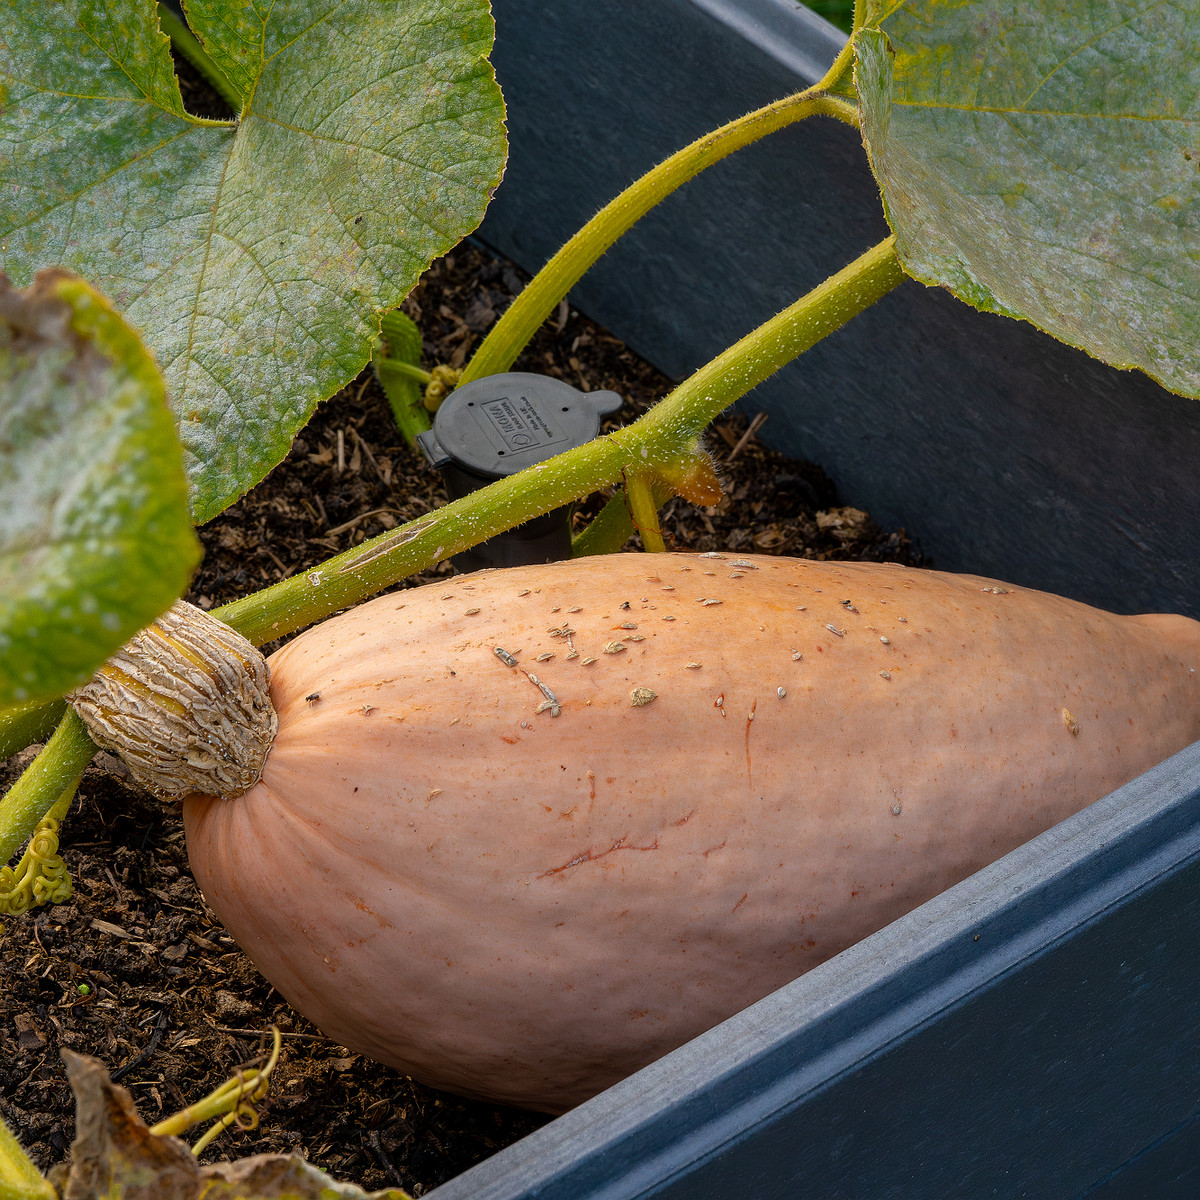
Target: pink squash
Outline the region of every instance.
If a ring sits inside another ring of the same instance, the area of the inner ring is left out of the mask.
[[[239,943],[288,1000],[337,1041],[442,1089],[555,1112],[576,1104],[819,963],[1200,737],[1200,623],[1173,616],[1120,617],[1056,597],[992,581],[888,566],[710,555],[627,555],[475,574],[377,599],[308,631],[269,659],[279,730],[259,783],[234,801],[192,796],[184,807],[192,865],[208,901]]]

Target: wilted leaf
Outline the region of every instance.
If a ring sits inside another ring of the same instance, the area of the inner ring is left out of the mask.
[[[203,1167],[203,1200],[407,1200],[407,1195],[396,1188],[368,1194],[355,1185],[336,1182],[297,1155],[262,1155]]]
[[[119,1200],[192,1200],[199,1194],[200,1168],[188,1146],[178,1139],[154,1136],[137,1113],[128,1090],[113,1083],[99,1061],[64,1049],[62,1053],[76,1101],[76,1132],[67,1179],[62,1188],[63,1200],[96,1200],[97,1196]]]
[[[1200,4],[1193,0],[1145,4],[1116,3],[1062,4],[1055,0],[914,0],[890,7],[879,28],[861,33],[857,71],[865,137],[904,269],[923,282],[943,285],[976,307],[1022,318],[1116,366],[1139,367],[1174,391],[1200,396]]]
[[[136,336],[93,289],[72,275],[47,271],[23,292],[0,276],[0,704],[51,698],[82,682],[133,634],[154,619],[182,593],[200,552],[189,521],[180,450],[157,368]]]
[[[296,1155],[260,1155],[232,1162],[199,1165],[186,1144],[175,1138],[156,1135],[141,1120],[126,1089],[113,1083],[99,1061],[64,1049],[63,1057],[77,1104],[77,1131],[62,1189],[63,1200],[231,1200],[408,1200],[404,1193],[394,1189],[367,1194],[355,1185],[338,1183]]]
[[[367,363],[382,311],[398,304],[430,261],[477,225],[503,166],[503,105],[487,60],[493,29],[486,0],[278,0],[266,7],[245,0],[193,0],[187,13],[206,50],[246,98],[236,122],[203,121],[185,114],[153,0],[65,0],[8,5],[0,35],[0,79],[8,93],[0,110],[0,252],[8,272],[24,281],[37,266],[63,263],[92,279],[143,334],[163,368],[185,451],[194,516],[207,521],[278,463],[314,408]]]

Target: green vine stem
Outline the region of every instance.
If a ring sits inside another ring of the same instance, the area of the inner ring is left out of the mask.
[[[257,645],[284,636],[362,601],[406,577],[527,520],[609,486],[633,472],[675,481],[712,468],[697,446],[704,427],[727,406],[898,285],[904,277],[890,236],[712,360],[634,423],[454,501],[426,516],[371,539],[323,564],[212,612]],[[52,739],[0,805],[0,863],[12,856],[64,790],[80,777],[95,748],[75,713],[70,710]]]
[[[665,552],[666,548],[658,519],[658,506],[653,491],[653,478],[648,472],[630,471],[626,473],[625,488],[631,519],[640,536],[643,547],[648,552]]]
[[[697,458],[698,437],[711,419],[769,376],[898,285],[904,277],[890,236],[718,356],[633,423],[454,501],[426,516],[371,539],[319,566],[212,612],[257,644],[280,637],[366,599],[403,578],[512,527],[617,482],[628,470],[678,477],[681,465]]]
[[[0,802],[0,864],[7,863],[30,837],[39,823],[63,797],[64,793],[73,792],[97,749],[75,711],[68,709],[57,729],[43,749]]]
[[[51,736],[61,717],[65,707],[63,701],[52,701],[47,703],[35,702],[13,706],[0,711],[0,762],[36,742],[40,742]]]
[[[768,134],[812,115],[830,115],[858,127],[858,109],[854,104],[829,92],[847,73],[853,61],[853,41],[848,41],[823,79],[809,89],[773,103],[712,131],[657,165],[603,208],[547,262],[498,320],[464,369],[459,384],[508,370],[542,324],[584,273],[642,216],[685,183],[726,156]]]
[[[243,98],[229,80],[203,48],[199,41],[176,12],[164,3],[158,3],[159,28],[170,38],[173,48],[199,72],[236,114],[242,110]]]
[[[573,540],[571,554],[573,558],[584,557],[618,552],[635,530],[629,503],[622,487],[605,504],[601,510]],[[672,488],[662,481],[656,480],[652,484],[655,507],[659,508],[675,494]]]
[[[634,530],[623,489],[619,489],[606,502],[600,511],[572,541],[571,556],[576,558],[619,552]]]
[[[376,364],[378,369],[381,362],[386,369],[398,376],[402,376],[419,384],[424,387],[434,380],[432,374],[419,366],[385,357]]]
[[[57,1192],[41,1174],[26,1154],[6,1123],[0,1117],[0,1200],[55,1200]]]

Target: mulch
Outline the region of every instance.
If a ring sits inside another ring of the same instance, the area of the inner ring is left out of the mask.
[[[189,874],[180,815],[125,783],[115,760],[102,755],[85,775],[78,804],[63,826],[62,849],[76,886],[68,902],[5,920],[0,938],[0,1110],[41,1168],[65,1159],[73,1136],[73,1105],[58,1050],[67,1048],[99,1057],[131,1092],[150,1123],[196,1100],[262,1053],[271,1023],[283,1030],[284,1054],[255,1130],[231,1130],[206,1153],[207,1160],[273,1151],[298,1152],[337,1177],[373,1189],[399,1185],[416,1197],[537,1128],[548,1118],[441,1094],[334,1044],[297,1014],[261,978],[208,910]],[[206,554],[188,597],[208,609],[290,575],[446,502],[440,478],[405,447],[375,377],[366,372],[320,408],[281,465],[259,487],[200,531]],[[774,454],[760,439],[747,413],[720,418],[706,439],[726,491],[721,503],[704,509],[674,500],[663,513],[664,532],[673,547],[919,563],[923,560],[903,530],[880,530],[866,513],[843,502],[820,467]],[[524,281],[520,271],[467,242],[433,266],[405,305],[423,333],[427,363],[462,363]],[[564,304],[542,329],[515,369],[552,373],[585,390],[611,388],[629,399],[617,422],[624,423],[670,390],[669,382],[615,338]],[[28,752],[0,768],[0,784],[7,785],[28,759]],[[582,527],[604,499],[581,503],[574,519]],[[404,587],[449,573],[446,563]]]

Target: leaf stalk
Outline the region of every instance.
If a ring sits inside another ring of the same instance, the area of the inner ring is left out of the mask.
[[[44,703],[35,702],[13,706],[0,711],[0,762],[34,743],[44,741],[51,736],[63,713],[65,706],[62,700]]]
[[[68,710],[50,740],[0,802],[0,864],[7,863],[30,837],[37,826],[66,793],[73,793],[97,748],[74,710]]]
[[[658,553],[665,552],[666,548],[660,526],[658,515],[658,505],[653,494],[652,479],[648,473],[632,471],[625,476],[625,490],[632,521],[640,536],[643,547],[647,552]]]
[[[853,45],[848,42],[821,81],[808,89],[762,107],[707,134],[672,155],[629,186],[590,220],[545,264],[494,325],[465,368],[459,384],[508,370],[539,328],[588,269],[647,212],[695,176],[747,144],[812,115],[828,115],[858,127],[857,105],[829,93],[853,63]]]

